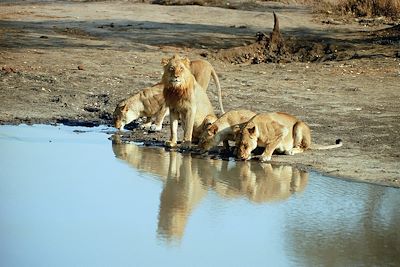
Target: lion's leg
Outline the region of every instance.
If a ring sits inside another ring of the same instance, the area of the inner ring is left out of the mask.
[[[272,155],[275,150],[280,144],[284,138],[290,132],[287,128],[280,124],[276,122],[272,122],[272,126],[273,126],[275,132],[274,134],[274,138],[272,139],[267,143],[264,151],[260,157],[260,161],[264,162],[269,161],[271,160],[272,156]]]
[[[168,109],[164,104],[163,106],[160,110],[160,111],[156,113],[155,118],[154,124],[150,127],[151,130],[156,131],[161,131],[162,127],[162,124],[167,114],[168,110]]]
[[[229,151],[230,146],[229,145],[229,141],[227,140],[223,140],[223,146],[225,150]]]
[[[304,150],[308,149],[311,143],[311,140],[310,129],[304,122],[300,121],[294,125],[293,130],[293,140],[294,140],[293,144],[292,155],[297,153],[301,153],[305,151]]]
[[[168,173],[168,177],[180,177],[176,174],[178,174],[179,167],[177,165],[177,155],[176,151],[172,151],[169,155],[169,162]]]
[[[195,118],[195,110],[192,106],[192,108],[185,113],[187,114],[184,114],[186,123],[184,123],[184,136],[182,146],[182,148],[190,148],[191,146],[192,137],[194,124]]]
[[[177,138],[178,124],[179,114],[176,112],[174,112],[170,111],[170,126],[171,136],[170,140],[166,142],[166,146],[169,147],[176,147],[177,145]]]
[[[266,145],[264,152],[262,153],[260,157],[260,161],[263,162],[270,161],[272,159],[272,155],[274,151],[279,144],[281,140],[282,139],[279,139]]]

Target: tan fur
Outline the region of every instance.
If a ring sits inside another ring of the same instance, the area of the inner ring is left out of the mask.
[[[168,108],[165,107],[164,102],[164,97],[162,93],[163,87],[163,83],[159,83],[151,87],[144,89],[138,93],[123,100],[118,104],[114,112],[114,124],[116,128],[122,130],[125,125],[143,116],[146,116],[146,122],[142,126],[142,128],[158,131],[162,129],[162,124],[164,119],[168,112]],[[207,90],[211,77],[213,78],[218,90],[219,102],[221,111],[224,112],[222,104],[220,83],[217,75],[212,65],[208,62],[204,60],[195,60],[190,62],[190,69],[196,80],[205,91]]]
[[[214,114],[210,114],[206,116],[200,126],[195,129],[192,136],[193,136],[192,141],[192,142],[197,143],[199,142],[201,136],[207,129],[210,125],[218,119]]]
[[[317,145],[311,146],[311,132],[309,126],[302,121],[291,115],[279,112],[277,113],[265,113],[256,115],[246,123],[238,137],[237,144],[238,148],[237,155],[240,158],[245,160],[250,159],[252,150],[253,150],[258,146],[265,147],[265,150],[260,157],[261,162],[271,160],[272,154],[275,151],[291,155],[302,152],[308,149],[329,149],[342,146],[341,142],[335,145],[325,146]]]
[[[214,147],[219,145],[223,141],[225,149],[229,149],[229,141],[235,141],[235,132],[240,129],[241,126],[254,116],[257,114],[249,110],[241,109],[243,110],[233,110],[228,112],[224,114],[217,120],[207,127],[206,131],[203,131],[200,137],[199,146],[201,149],[207,151]]]
[[[193,75],[194,75],[197,82],[204,90],[207,90],[211,77],[212,77],[215,83],[217,90],[220,109],[222,113],[225,113],[222,102],[222,94],[220,85],[218,77],[215,70],[211,64],[207,61],[203,60],[193,60],[195,61],[190,61],[190,68]]]
[[[184,134],[182,147],[187,148],[191,146],[192,137],[197,138],[199,133],[204,125],[204,120],[208,114],[215,116],[210,100],[209,100],[205,91],[197,82],[190,70],[190,60],[187,58],[182,58],[176,55],[169,59],[163,59],[162,63],[164,66],[164,73],[162,79],[164,86],[163,92],[166,104],[170,111],[171,139],[165,144],[169,147],[175,147],[177,144],[177,137],[178,119],[182,119],[182,125],[184,129]]]
[[[163,84],[159,83],[151,87],[142,90],[138,93],[134,95],[129,97],[118,104],[115,110],[113,115],[114,119],[114,126],[121,130],[127,124],[141,117],[146,117],[146,122],[143,126],[143,128],[157,130],[161,130],[162,126],[162,123],[167,112],[168,111],[165,105],[165,100],[162,93],[163,91]],[[154,118],[154,126],[152,126],[151,118]]]

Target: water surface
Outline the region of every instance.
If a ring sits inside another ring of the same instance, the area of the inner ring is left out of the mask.
[[[322,176],[313,172],[308,173],[291,167],[249,162],[222,161],[166,151],[162,148],[146,147],[139,144],[124,144],[109,141],[108,129],[104,127],[92,128],[36,125],[32,126],[0,126],[0,266],[238,266],[399,266],[400,260],[400,193],[398,189],[345,181]]]

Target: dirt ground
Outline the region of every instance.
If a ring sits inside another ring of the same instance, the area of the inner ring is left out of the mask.
[[[295,115],[311,125],[314,143],[330,144],[340,137],[345,145],[339,149],[324,151],[308,151],[303,154],[292,156],[276,155],[272,160],[315,170],[336,177],[400,187],[400,27],[369,20],[351,20],[313,14],[309,8],[302,6],[253,1],[251,5],[241,5],[238,0],[234,9],[204,6],[173,6],[153,5],[136,1],[81,2],[77,1],[23,2],[0,3],[0,124],[38,123],[94,126],[112,123],[112,113],[117,103],[127,96],[159,81],[162,74],[161,59],[177,53],[188,56],[192,59],[203,58],[211,62],[219,74],[225,110],[245,108],[258,112],[284,111]],[[269,34],[273,26],[273,10],[278,14],[282,34],[287,42],[290,58],[266,58],[256,41],[257,32]],[[162,133],[147,133],[137,129],[130,136],[134,139],[167,140],[170,126],[166,123]],[[210,98],[218,113],[217,94],[212,81],[208,90]]]

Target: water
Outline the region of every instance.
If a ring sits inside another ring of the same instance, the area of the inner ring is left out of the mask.
[[[0,126],[0,266],[385,266],[400,266],[400,193],[398,189],[345,181],[297,170],[289,166],[279,166],[249,162],[233,162],[198,158],[134,144],[112,144],[106,127],[90,128],[58,126]]]

